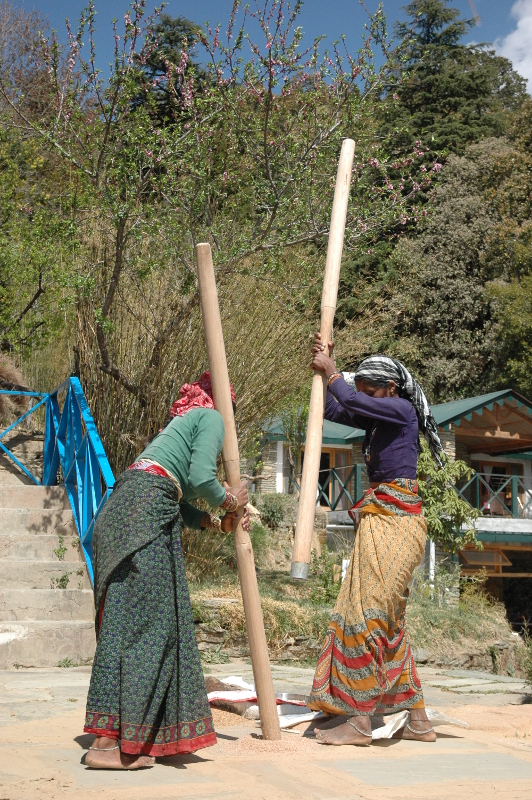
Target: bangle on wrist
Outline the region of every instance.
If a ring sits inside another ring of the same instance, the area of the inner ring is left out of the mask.
[[[328,388],[336,379],[342,377],[341,374],[342,373],[334,372],[328,377],[327,384]]]
[[[221,519],[220,517],[210,513],[206,513],[206,522],[205,529],[218,531],[221,532],[222,528],[221,523]]]
[[[238,501],[236,497],[232,494],[226,490],[226,497],[224,501],[220,506],[223,510],[229,512],[233,512],[237,510],[238,506]]]

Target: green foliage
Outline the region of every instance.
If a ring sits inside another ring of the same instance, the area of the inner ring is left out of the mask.
[[[427,443],[421,440],[422,450],[418,460],[418,477],[419,493],[423,501],[423,513],[427,520],[428,536],[439,543],[446,552],[454,553],[468,544],[475,544],[480,548],[481,544],[477,542],[474,521],[480,516],[480,512],[472,507],[456,493],[455,487],[458,481],[463,478],[469,479],[475,472],[464,462],[459,460],[454,461],[446,457],[442,468],[438,468],[431,455]]]
[[[52,551],[60,561],[64,561],[64,557],[67,549],[64,545],[64,538],[62,534],[58,534],[58,547]]]
[[[259,559],[264,550],[268,546],[269,531],[258,522],[254,520],[251,522],[250,529],[250,537],[253,549],[255,560]]]
[[[18,347],[35,325],[60,337],[77,329],[69,367],[79,373],[112,464],[117,472],[137,454],[139,442],[159,428],[180,384],[206,368],[193,242],[212,241],[231,374],[240,398],[237,423],[243,449],[262,421],[282,406],[288,383],[303,385],[308,362],[302,346],[316,316],[339,150],[345,137],[356,138],[357,146],[346,231],[345,252],[359,252],[380,231],[396,230],[409,204],[415,204],[421,185],[412,177],[409,156],[397,161],[377,122],[383,85],[401,72],[402,52],[391,47],[382,8],[367,20],[361,48],[350,42],[328,54],[320,54],[319,41],[303,45],[299,2],[286,14],[286,0],[270,0],[255,11],[236,0],[223,38],[182,18],[172,19],[158,9],[148,16],[145,3],[131,3],[121,26],[117,24],[114,53],[106,78],[96,68],[96,6],[90,0],[64,48],[53,34],[31,42],[31,69],[40,76],[38,104],[17,82],[17,71],[0,71],[3,123],[10,136],[23,129],[25,145],[34,149],[44,165],[32,170],[26,193],[37,184],[40,204],[14,203],[5,241],[13,241],[19,224],[24,248],[9,256],[12,277],[6,285],[6,324],[11,324],[39,290],[41,270],[46,294],[34,301],[35,323],[27,311],[28,329],[22,325],[10,341]],[[23,292],[14,292],[17,272],[26,263],[31,272]],[[367,342],[363,315],[357,330]],[[435,175],[428,164],[425,189]],[[16,181],[15,156],[10,156]]]
[[[64,323],[65,313],[70,313],[68,292],[65,300],[64,293],[71,267],[70,259],[76,246],[76,239],[70,220],[65,217],[69,207],[66,176],[50,160],[41,154],[37,140],[22,137],[19,132],[2,124],[0,128],[0,179],[3,185],[0,200],[0,339],[3,350],[24,354],[31,349],[42,345],[53,336]]]
[[[139,104],[146,100],[146,91],[151,95],[151,99],[156,109],[156,118],[159,125],[170,124],[176,120],[176,105],[173,96],[176,92],[183,102],[183,78],[193,81],[196,91],[200,91],[203,83],[207,80],[207,73],[194,58],[200,30],[199,26],[183,16],[175,18],[163,12],[149,34],[150,38],[154,45],[143,65],[143,87],[138,100]],[[179,66],[186,58],[185,72],[168,77],[168,63]]]
[[[502,347],[500,355],[501,368],[499,379],[499,386],[510,386],[528,397],[532,397],[532,274],[523,276],[520,280],[516,278],[507,283],[499,282],[491,284],[488,289],[488,296],[492,301],[498,324],[498,329]]]
[[[504,109],[516,109],[526,97],[526,81],[513,70],[510,62],[482,45],[461,45],[460,41],[474,24],[474,20],[460,20],[460,11],[447,0],[415,0],[404,8],[409,20],[396,26],[396,32],[405,39],[407,64],[405,80],[396,90],[399,101],[390,113],[390,122],[398,132],[398,142],[410,143],[417,138],[434,153],[444,150],[462,154],[466,146],[482,138],[501,135],[505,128]]]
[[[310,600],[317,605],[328,605],[336,601],[340,588],[340,582],[334,570],[335,564],[335,558],[330,554],[326,545],[323,545],[321,553],[318,557],[316,551],[313,552],[309,571],[309,577],[313,585],[310,595]]]
[[[482,262],[486,279],[486,297],[491,309],[496,340],[497,387],[511,386],[527,396],[532,394],[532,312],[532,144],[530,134],[532,119],[532,102],[529,98],[513,118],[509,145],[504,152],[495,155],[489,177],[490,204],[493,210],[494,223],[484,249]]]
[[[481,46],[462,45],[460,41],[471,25],[448,0],[417,0],[404,8],[409,19],[396,30],[404,39],[405,69],[399,85],[390,84],[386,100],[380,107],[383,132],[393,140],[392,150],[399,155],[416,144],[412,168],[420,186],[417,202],[405,216],[402,230],[388,229],[375,238],[370,248],[347,255],[342,273],[339,309],[341,323],[358,315],[369,305],[379,317],[379,326],[366,337],[366,348],[354,358],[385,351],[405,361],[419,378],[433,403],[480,394],[512,383],[529,392],[525,376],[530,373],[526,305],[523,299],[518,309],[512,301],[512,291],[517,294],[522,276],[529,273],[532,265],[530,223],[530,137],[532,105],[526,94],[523,81],[508,61]],[[422,182],[430,159],[437,165],[439,184],[424,189]],[[506,283],[515,278],[515,288],[489,286],[489,280]],[[355,359],[347,358],[344,363],[355,367]]]
[[[270,529],[277,530],[283,521],[285,510],[285,504],[282,494],[273,493],[262,495],[260,499],[260,508],[261,518]]]
[[[230,658],[228,654],[222,650],[223,645],[221,644],[214,648],[200,651],[200,658],[203,664],[217,664],[230,663]]]
[[[78,664],[68,657],[67,657],[59,661],[57,666],[61,668],[72,668],[78,666]]]
[[[68,572],[64,572],[59,578],[53,577],[51,579],[51,584],[50,589],[57,589],[64,590],[68,588],[70,577],[72,573]]]
[[[474,396],[490,390],[496,379],[494,364],[498,351],[489,298],[486,294],[486,277],[483,254],[493,232],[496,218],[487,200],[494,158],[502,158],[508,151],[508,144],[502,140],[489,139],[469,148],[464,157],[450,156],[432,200],[432,211],[425,225],[417,234],[399,243],[388,262],[388,269],[394,273],[393,281],[383,293],[383,302],[394,327],[394,337],[390,336],[390,351],[408,364],[415,373],[432,402],[442,402],[466,396]]]

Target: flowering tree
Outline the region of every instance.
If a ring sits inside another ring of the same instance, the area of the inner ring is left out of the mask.
[[[377,135],[376,109],[382,101],[383,86],[396,79],[402,52],[389,50],[383,9],[368,19],[360,49],[353,55],[343,37],[330,52],[320,52],[321,40],[306,48],[297,22],[301,1],[273,0],[247,7],[235,0],[224,36],[219,28],[198,30],[194,40],[189,31],[171,61],[161,42],[160,9],[147,15],[145,0],[134,0],[124,18],[123,29],[114,28],[115,50],[108,80],[97,70],[94,40],[95,4],[90,0],[75,31],[68,26],[69,45],[64,53],[54,37],[40,39],[39,63],[47,78],[47,94],[40,115],[34,115],[16,86],[0,77],[0,90],[15,123],[69,169],[67,216],[79,234],[79,247],[69,253],[72,298],[78,303],[80,368],[97,358],[98,369],[135,400],[130,409],[140,427],[153,426],[160,416],[161,394],[171,396],[177,380],[205,360],[202,346],[190,360],[176,354],[176,344],[198,330],[194,246],[199,240],[212,242],[222,297],[230,304],[241,289],[254,281],[263,288],[262,300],[247,324],[257,325],[256,313],[278,302],[277,331],[279,346],[286,346],[288,328],[300,319],[299,332],[306,330],[316,295],[311,289],[322,269],[338,155],[343,137],[352,137],[358,143],[346,237],[346,252],[364,248],[379,229],[399,225],[414,212],[416,192],[429,184],[432,165],[427,165],[422,184],[411,176],[411,165],[424,157],[419,148],[398,160],[390,157],[386,141]],[[269,385],[269,412],[285,393],[284,380],[269,380],[277,370],[274,358],[256,364],[256,386]],[[204,63],[199,81],[190,54],[193,47]],[[377,69],[374,56],[376,46],[384,52],[384,65]],[[241,365],[242,354],[233,353],[228,341],[229,360]],[[166,102],[163,121],[158,101],[163,93]],[[114,391],[107,383],[99,388],[104,395]],[[290,345],[292,356],[299,352],[300,342]],[[264,413],[260,403],[255,403],[255,415]],[[246,387],[253,398],[248,373]]]

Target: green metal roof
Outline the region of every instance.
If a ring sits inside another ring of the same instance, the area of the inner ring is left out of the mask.
[[[495,404],[503,406],[506,401],[512,400],[516,402],[517,406],[525,409],[532,418],[532,403],[524,397],[510,389],[506,389],[475,397],[431,406],[435,420],[439,427],[448,429],[451,423],[459,426],[462,419],[471,420],[473,413],[482,413],[484,407],[491,411]],[[344,444],[351,444],[363,441],[365,434],[363,430],[343,425],[325,420],[323,428],[323,445]],[[266,438],[271,441],[285,441],[280,420],[277,418],[265,431]],[[520,458],[532,458],[532,453],[526,452],[515,455]]]
[[[322,445],[332,445],[337,444],[346,445],[358,440],[355,436],[359,435],[360,439],[364,438],[365,432],[355,428],[326,420],[324,419]],[[264,431],[266,438],[270,441],[285,441],[285,437],[283,433],[281,422],[277,417]]]
[[[491,411],[495,404],[503,406],[505,401],[510,400],[515,400],[518,407],[524,407],[528,413],[532,415],[532,403],[522,396],[510,389],[507,389],[467,399],[453,401],[432,406],[432,411],[438,426],[446,428],[452,423],[459,425],[462,418],[471,421],[473,412],[482,413],[484,407]]]

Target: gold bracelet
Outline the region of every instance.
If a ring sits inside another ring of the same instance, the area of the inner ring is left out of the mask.
[[[342,377],[341,373],[335,372],[329,376],[329,377],[327,381],[327,386],[329,387],[333,381],[337,378],[338,378]]]
[[[208,513],[208,522],[205,529],[215,530],[221,532],[223,528],[221,527],[222,523],[220,517],[210,513]]]
[[[233,512],[237,510],[238,506],[238,501],[236,497],[232,494],[226,490],[226,497],[224,501],[219,507],[228,512]]]

